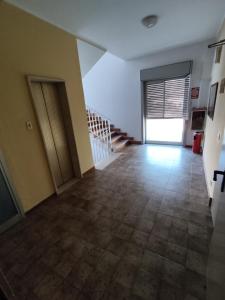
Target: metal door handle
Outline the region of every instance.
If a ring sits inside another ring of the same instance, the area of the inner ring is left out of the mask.
[[[216,181],[217,181],[217,175],[222,175],[223,177],[223,179],[221,185],[221,192],[224,192],[225,184],[225,171],[223,171],[215,170],[214,173],[213,180]]]

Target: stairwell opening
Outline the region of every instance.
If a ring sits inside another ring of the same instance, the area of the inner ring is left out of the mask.
[[[120,128],[116,128],[109,119],[103,116],[90,107],[86,107],[88,127],[91,145],[93,158],[94,162],[96,168],[102,169],[118,157],[121,153],[124,147],[130,144],[133,140],[133,138],[128,136],[126,132],[123,132]]]

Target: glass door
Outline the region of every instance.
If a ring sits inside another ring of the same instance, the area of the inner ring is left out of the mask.
[[[0,233],[5,230],[7,229],[19,220],[22,216],[22,212],[16,200],[15,194],[11,185],[9,182],[5,167],[4,168],[3,163],[0,159]]]
[[[184,121],[183,119],[146,119],[146,142],[152,143],[177,144],[181,144],[183,143]]]

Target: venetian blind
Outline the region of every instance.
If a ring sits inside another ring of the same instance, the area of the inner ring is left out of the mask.
[[[186,77],[176,79],[162,80],[158,82],[148,81],[144,82],[144,92],[145,116],[146,118],[157,119],[182,118],[187,120],[189,116],[189,103],[190,81],[190,75],[184,76]]]

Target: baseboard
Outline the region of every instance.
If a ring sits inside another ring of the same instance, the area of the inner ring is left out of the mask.
[[[57,198],[57,196],[59,196],[55,191],[53,194],[42,200],[34,206],[27,211],[26,210],[25,215],[29,215],[31,213],[45,202],[52,199]],[[95,171],[95,167],[94,166],[82,174],[82,177],[84,177],[94,172]]]
[[[192,148],[192,145],[184,145],[185,148]]]
[[[82,174],[82,177],[84,177],[89,175],[95,172],[95,170],[96,170],[94,166],[92,167]]]
[[[57,198],[57,196],[56,192],[52,192],[54,193],[49,196],[45,198],[38,203],[36,204],[31,208],[25,212],[26,217],[28,215],[29,215],[34,211],[40,207],[43,203],[55,198]]]
[[[135,140],[131,140],[130,139],[129,144],[134,145],[142,145],[142,142],[140,141]]]

